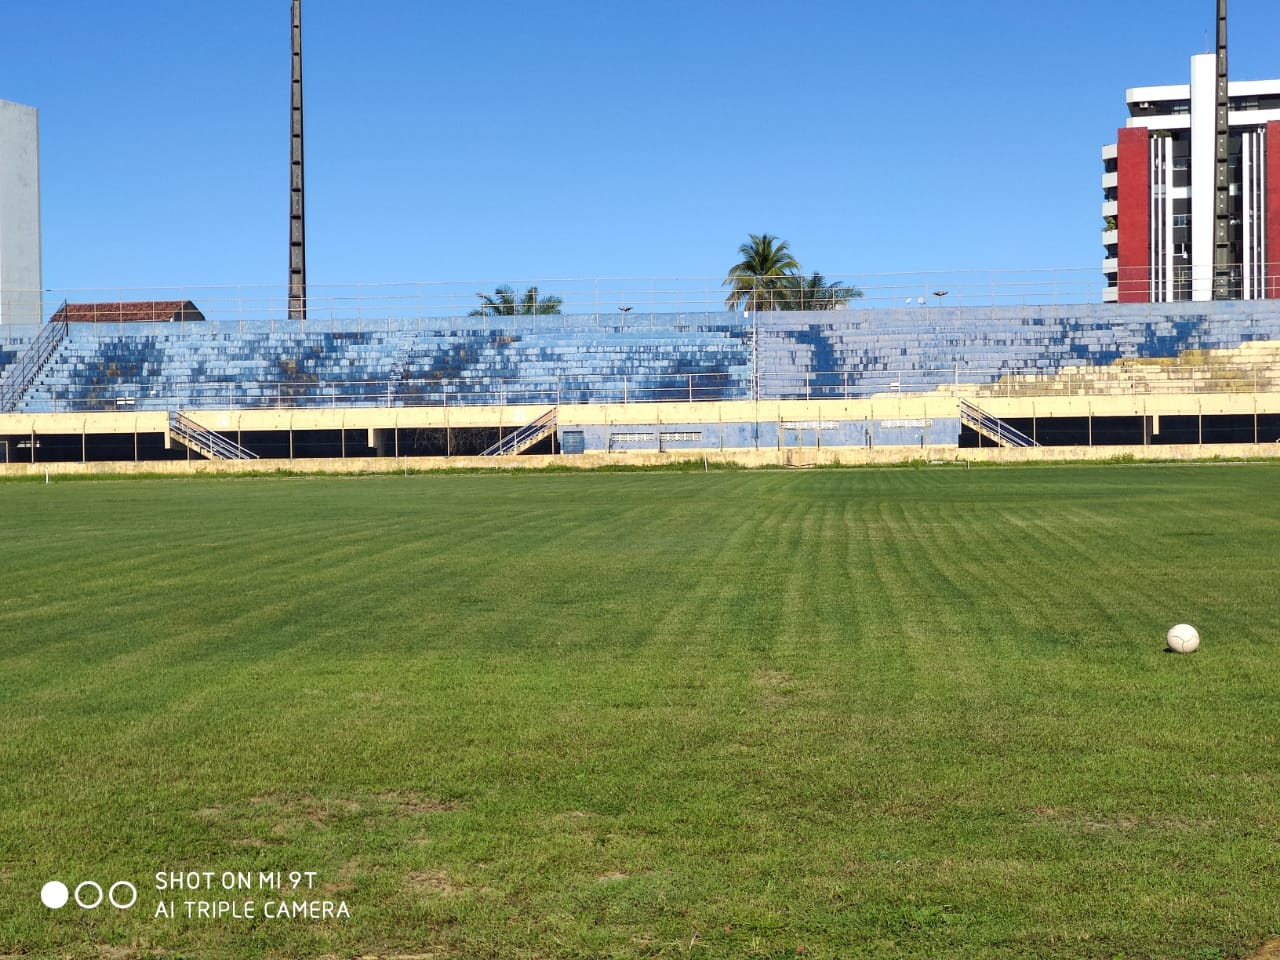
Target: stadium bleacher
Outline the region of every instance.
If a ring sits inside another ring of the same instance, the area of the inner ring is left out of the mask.
[[[75,326],[16,407],[23,412],[116,408],[123,402],[142,409],[280,405],[467,403],[570,403],[608,400],[686,398],[692,388],[700,399],[719,399],[740,391],[748,373],[742,344],[724,332],[704,331],[598,329],[566,335],[507,328],[343,330],[316,331],[221,329],[210,323],[176,332],[172,325],[132,324],[128,328]]]
[[[1239,301],[1214,304],[1102,305],[1039,307],[894,309],[801,314],[765,314],[759,322],[762,393],[771,396],[797,398],[864,396],[901,390],[927,390],[950,384],[986,384],[1017,375],[1042,377],[1079,367],[1103,367],[1127,358],[1173,358],[1187,351],[1231,348],[1250,341],[1280,339],[1280,306],[1274,301]]]
[[[0,344],[0,379],[4,376],[5,371],[13,364],[25,349],[27,341],[22,339]]]
[[[371,405],[613,403],[650,400],[739,399],[751,396],[756,381],[762,398],[858,397],[1055,374],[1125,359],[1174,357],[1186,351],[1231,348],[1253,341],[1280,340],[1280,302],[1238,301],[1212,304],[946,307],[762,313],[752,318],[730,312],[633,317],[624,325],[589,316],[455,318],[451,320],[328,321],[307,326],[265,321],[239,322],[67,324],[67,333],[10,409],[30,413],[84,410]],[[28,344],[13,341],[0,348],[0,377]]]

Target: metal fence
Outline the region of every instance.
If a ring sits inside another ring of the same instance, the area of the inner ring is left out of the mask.
[[[558,278],[331,284],[311,283],[308,288],[306,323],[320,329],[391,323],[440,327],[439,321],[491,316],[508,321],[519,319],[549,328],[571,316],[613,325],[652,322],[652,315],[691,314],[711,318],[732,312],[723,277]],[[857,292],[850,298],[821,298],[817,304],[844,310],[993,306],[1101,304],[1105,279],[1097,267],[1020,270],[944,270],[879,274],[826,274],[825,280]],[[65,302],[111,304],[191,300],[208,320],[247,325],[290,325],[288,293],[283,285],[196,285],[161,288],[60,289],[42,292],[45,321]],[[768,297],[763,301],[775,308],[814,308],[815,302]],[[109,309],[98,323],[111,324]],[[509,300],[497,291],[510,288]]]

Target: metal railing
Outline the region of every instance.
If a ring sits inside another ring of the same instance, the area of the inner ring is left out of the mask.
[[[22,355],[5,371],[0,383],[0,412],[9,412],[15,410],[23,395],[33,382],[66,335],[67,327],[66,323],[51,323],[44,326],[36,338]]]
[[[250,327],[328,329],[421,323],[424,329],[449,319],[462,328],[490,320],[527,322],[542,329],[554,329],[568,317],[590,318],[599,323],[641,328],[655,316],[684,313],[708,317],[741,313],[746,303],[730,304],[724,276],[696,276],[575,278],[479,279],[448,281],[308,284],[306,321],[290,320],[287,289],[274,285],[192,285],[157,288],[79,288],[44,292],[44,316],[49,318],[61,303],[117,305],[125,303],[192,302],[207,321]],[[820,296],[808,303],[801,295],[765,290],[761,309],[829,307],[853,311],[878,308],[901,308],[920,312],[953,307],[1101,304],[1106,281],[1099,264],[1084,267],[1007,270],[942,269],[879,274],[851,272],[825,274],[825,279],[857,293],[848,299]],[[111,309],[104,310],[97,327],[128,326],[130,321],[113,321]],[[508,286],[516,296],[504,302],[496,291]],[[177,320],[173,326],[192,326],[196,322]]]
[[[306,330],[483,328],[487,322],[526,323],[537,329],[567,329],[580,322],[639,328],[661,321],[654,318],[681,313],[706,319],[742,314],[749,301],[730,302],[724,276],[692,275],[660,277],[560,277],[333,283],[310,283],[308,289],[306,321],[290,319],[290,302],[284,284],[198,284],[163,287],[72,288],[23,292],[34,303],[32,319],[0,331],[30,335],[38,328],[38,317],[50,318],[62,303],[101,305],[97,328],[129,327],[134,313],[110,308],[124,304],[191,301],[205,320],[185,321],[181,312],[172,325],[178,329],[211,323],[247,330],[253,328]],[[825,274],[825,279],[852,292],[848,297],[798,293],[803,288],[756,291],[761,309],[833,308],[852,312],[892,308],[927,317],[935,311],[955,308],[1054,307],[1113,307],[1116,294],[1100,263],[1085,266],[1024,269],[937,269],[883,273],[844,271]],[[1142,302],[1123,306],[1160,313],[1172,308],[1203,308],[1203,304]],[[508,286],[514,296],[504,301],[496,292]],[[1269,273],[1280,273],[1280,263],[1267,264]]]
[[[209,430],[179,411],[173,411],[170,415],[170,432],[190,448],[197,450],[212,459],[229,460],[240,460],[259,459],[258,455],[213,431]]]
[[[960,416],[961,422],[991,440],[1002,446],[1017,447],[1029,447],[1040,446],[1036,441],[999,418],[986,413],[970,401],[960,401]]]
[[[511,455],[520,453],[554,431],[557,424],[557,411],[553,409],[503,438],[482,452],[483,456]]]

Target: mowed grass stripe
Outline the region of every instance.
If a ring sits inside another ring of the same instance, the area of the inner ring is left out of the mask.
[[[22,953],[97,956],[107,944],[225,957],[442,952],[460,956],[660,956],[697,950],[708,956],[1115,956],[1240,955],[1269,932],[1280,883],[1269,869],[1280,830],[1274,763],[1277,732],[1274,467],[1212,467],[558,475],[4,485],[0,532],[14,547],[0,580],[0,764],[18,774],[0,782],[0,876],[16,912],[0,923],[0,946]],[[88,927],[49,916],[28,891],[69,864],[82,875],[145,875],[162,866],[317,869],[356,914],[348,924],[215,926],[101,914]],[[1164,627],[1185,616],[1205,631],[1205,652],[1186,659],[1158,652]]]

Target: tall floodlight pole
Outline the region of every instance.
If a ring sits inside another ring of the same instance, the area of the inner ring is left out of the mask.
[[[307,303],[305,261],[303,111],[301,23],[301,0],[292,0],[292,75],[291,98],[290,239],[289,272],[289,320],[306,321]]]
[[[1235,267],[1231,253],[1230,196],[1231,183],[1227,43],[1227,0],[1217,0],[1215,119],[1215,144],[1214,265],[1213,300],[1231,299],[1234,294],[1233,276]]]

